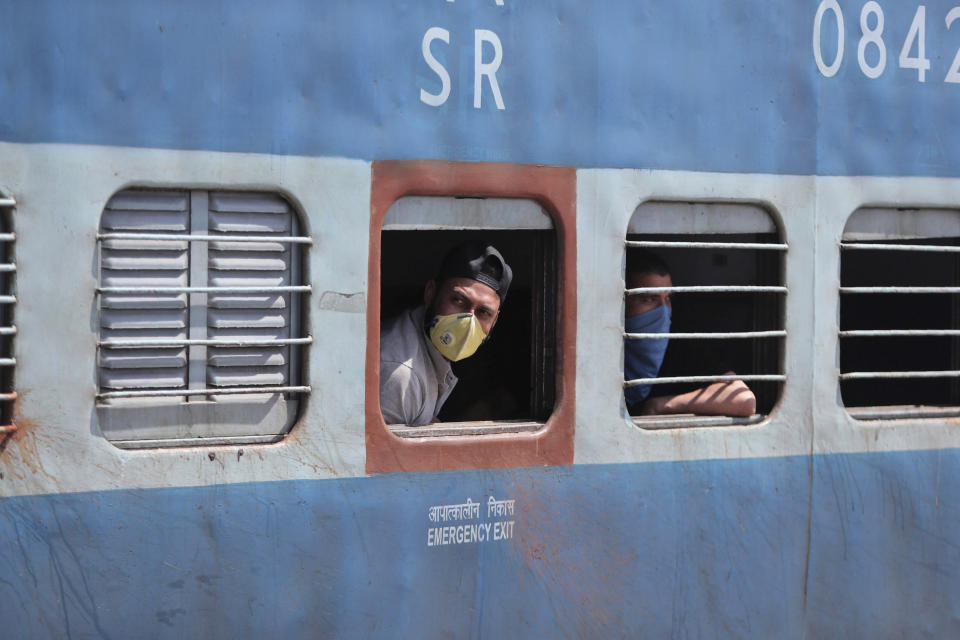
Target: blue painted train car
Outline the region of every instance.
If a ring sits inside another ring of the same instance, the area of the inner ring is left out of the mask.
[[[956,637],[960,627],[960,155],[954,118],[960,109],[960,9],[947,2],[819,0],[792,2],[426,0],[394,3],[300,0],[214,2],[1,0],[0,22],[0,351],[0,638],[232,638],[264,635],[331,638],[704,637],[709,638]],[[457,370],[461,381],[437,423],[420,428],[384,424],[378,397],[380,321],[417,298],[447,245],[479,236],[492,237],[516,270],[516,287],[489,344]],[[625,285],[625,257],[638,247],[653,248],[672,265],[675,317],[663,369],[650,386],[678,392],[739,377],[755,391],[757,410],[752,416],[630,416],[624,401],[624,344],[646,338],[624,332]]]

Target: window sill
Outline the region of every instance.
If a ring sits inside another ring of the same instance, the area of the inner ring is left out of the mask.
[[[136,449],[143,449],[195,447],[203,447],[241,445],[268,444],[282,440],[286,434],[278,435],[215,437],[127,440],[109,440],[110,443],[118,448],[131,450]]]
[[[713,416],[703,416],[692,414],[677,414],[673,415],[643,416],[630,416],[636,426],[648,430],[655,430],[704,427],[747,426],[761,423],[767,416],[763,414],[757,414],[747,417]]]
[[[412,427],[404,424],[392,424],[387,426],[394,435],[407,438],[496,435],[501,434],[534,432],[544,427],[546,423],[531,421],[518,420],[514,421],[488,421],[436,423],[428,425]]]
[[[960,406],[907,405],[893,405],[889,406],[851,407],[846,407],[848,414],[857,421],[870,421],[904,419],[952,418],[960,416]]]

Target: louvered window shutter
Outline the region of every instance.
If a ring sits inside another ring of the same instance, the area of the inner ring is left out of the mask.
[[[294,311],[296,293],[218,293],[209,295],[207,323],[209,338],[221,340],[279,340],[292,338],[291,323],[298,316]],[[216,287],[275,287],[291,285],[293,265],[291,245],[280,242],[213,242],[209,246],[209,285]],[[285,200],[273,194],[245,193],[212,193],[210,197],[209,235],[252,236],[295,236],[293,213]],[[212,387],[271,385],[283,386],[291,383],[291,346],[211,347],[208,351],[206,381]]]
[[[223,438],[265,442],[290,428],[299,408],[297,394],[311,391],[299,379],[300,349],[312,340],[301,333],[301,297],[310,293],[300,271],[301,246],[311,243],[309,237],[299,237],[296,213],[282,197],[271,193],[123,190],[107,203],[101,220],[100,293],[99,418],[106,437],[121,446],[150,446],[167,439],[182,442]]]
[[[186,287],[188,283],[188,243],[183,241],[123,239],[102,241],[101,250],[101,286],[105,288],[126,287]],[[185,339],[187,335],[187,296],[183,293],[106,293],[101,295],[100,331],[102,343],[114,340],[132,340]],[[168,389],[185,388],[187,383],[187,350],[185,346],[160,348],[100,348],[100,387],[105,390]],[[104,232],[173,233],[186,234],[189,228],[188,193],[175,191],[125,191],[111,198],[103,214],[101,225]]]

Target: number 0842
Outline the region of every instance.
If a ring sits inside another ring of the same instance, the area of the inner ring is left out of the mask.
[[[822,76],[831,77],[837,73],[843,61],[845,46],[844,15],[837,0],[822,0],[816,11],[813,28],[813,53],[816,64]],[[860,69],[865,76],[872,79],[880,77],[886,68],[887,56],[886,45],[883,38],[884,26],[884,14],[881,6],[874,0],[870,0],[862,6],[859,20],[861,36],[857,48],[857,58]],[[916,70],[919,82],[926,82],[926,73],[932,65],[926,54],[926,5],[918,5],[898,57],[899,68]],[[836,52],[829,65],[824,59],[821,37],[824,20],[834,19],[837,33]],[[957,50],[943,81],[949,83],[960,83],[960,49]],[[960,16],[960,6],[951,9],[944,17],[947,30]]]

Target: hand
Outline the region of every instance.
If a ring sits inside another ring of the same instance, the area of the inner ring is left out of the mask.
[[[642,408],[640,415],[648,415],[690,413],[704,415],[722,415],[740,417],[752,416],[756,408],[756,399],[754,394],[742,380],[717,382],[691,392],[678,395],[649,398]],[[732,370],[723,375],[737,375]]]
[[[641,407],[639,414],[643,416],[658,415],[668,413],[665,409],[668,401],[676,396],[657,396],[655,397],[650,397],[645,401]]]

